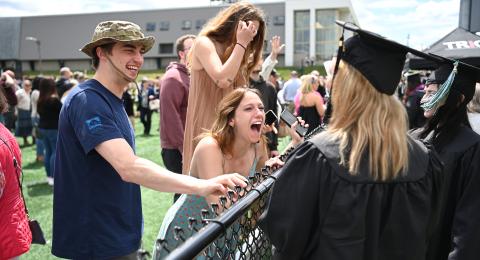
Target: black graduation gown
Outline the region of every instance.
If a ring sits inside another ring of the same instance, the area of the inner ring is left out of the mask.
[[[301,145],[289,157],[273,188],[268,208],[262,226],[275,248],[274,259],[375,260],[412,260],[425,258],[427,234],[427,224],[432,217],[433,206],[438,197],[438,192],[441,187],[441,177],[442,165],[435,153],[429,150],[421,143],[411,140],[408,173],[390,182],[377,182],[371,178],[367,169],[368,160],[364,158],[358,175],[351,175],[345,167],[339,165],[338,142],[326,141],[324,133]]]
[[[434,231],[432,240],[428,248],[427,260],[461,260],[480,259],[480,136],[470,129],[463,126],[456,135],[439,153],[441,159],[444,164],[444,193],[442,193],[439,219],[436,227]],[[412,134],[415,136],[421,131],[416,131]]]

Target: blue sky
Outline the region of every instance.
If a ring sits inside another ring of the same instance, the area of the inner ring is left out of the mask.
[[[404,44],[408,44],[416,49],[424,49],[457,27],[460,0],[351,0],[361,27],[372,31]],[[73,0],[64,1],[56,0],[0,0],[0,16],[25,16],[74,13],[118,11],[196,6],[206,6],[210,4],[210,0],[179,0],[175,1],[163,0]],[[277,2],[274,0],[252,0],[253,3],[266,2]]]

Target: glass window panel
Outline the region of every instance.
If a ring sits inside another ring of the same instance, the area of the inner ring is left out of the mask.
[[[337,41],[339,37],[340,32],[335,23],[338,18],[338,11],[331,9],[324,9],[320,10],[316,10],[315,25],[315,33],[316,37],[315,41],[316,51],[316,58],[320,60],[329,60],[336,51],[337,47]]]
[[[172,54],[173,52],[173,45],[175,44],[171,43],[160,43],[159,46],[159,54]]]
[[[192,25],[191,21],[189,20],[185,20],[183,21],[182,22],[182,30],[190,30]]]
[[[156,29],[156,23],[152,22],[148,22],[146,25],[146,31],[155,31]]]
[[[168,31],[169,29],[169,25],[171,24],[167,21],[164,21],[160,22],[160,31]]]
[[[310,18],[310,10],[305,10],[303,11],[295,11],[294,16],[294,40],[295,44],[294,53],[308,53],[309,48],[310,34],[310,28],[309,24]]]

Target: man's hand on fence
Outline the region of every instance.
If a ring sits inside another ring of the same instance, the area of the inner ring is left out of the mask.
[[[279,157],[273,157],[271,158],[265,162],[265,165],[269,167],[274,170],[281,168],[284,164],[283,160],[282,162]]]
[[[229,188],[234,191],[235,186],[246,187],[247,185],[247,179],[241,175],[237,173],[230,174],[226,174],[222,175],[206,180],[202,180],[201,184],[199,185],[197,194],[205,197],[209,195],[226,195],[228,191],[228,187]]]

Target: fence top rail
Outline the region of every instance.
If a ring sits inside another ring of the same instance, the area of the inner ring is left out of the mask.
[[[243,197],[236,202],[229,208],[216,218],[209,221],[209,224],[204,227],[194,235],[188,239],[180,246],[174,250],[167,256],[166,260],[181,259],[193,259],[205,248],[212,242],[220,236],[225,233],[226,229],[230,227],[233,223],[247,212],[252,204],[259,199],[271,189],[276,179],[281,173],[283,169],[278,169],[253,188]]]

